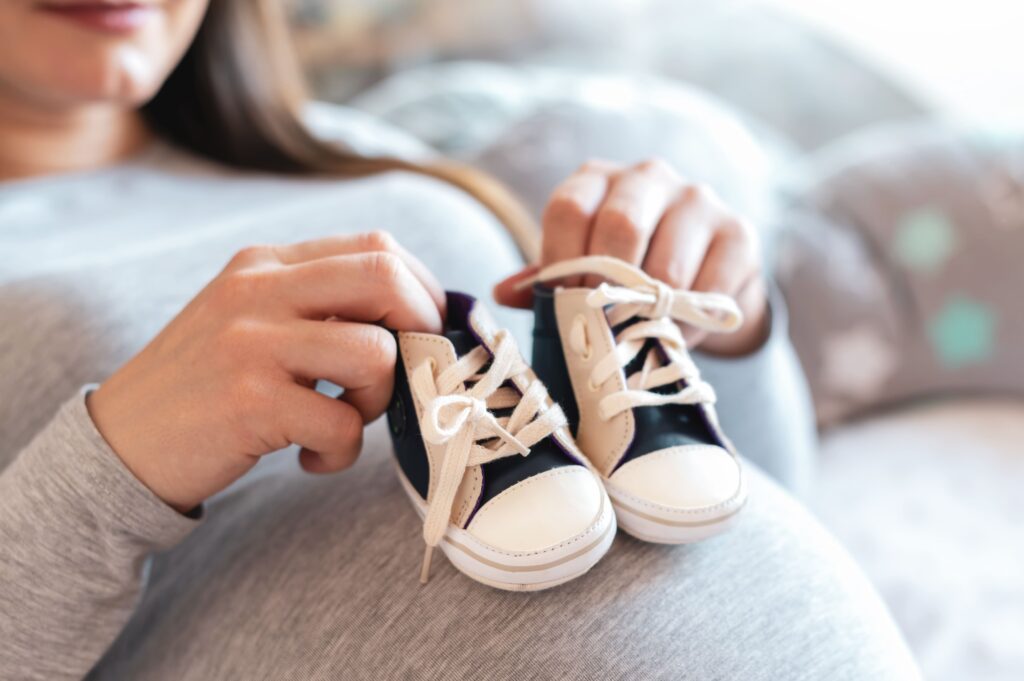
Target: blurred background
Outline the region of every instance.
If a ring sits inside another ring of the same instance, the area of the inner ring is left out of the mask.
[[[781,127],[792,127],[796,116],[809,127],[791,130],[796,140],[812,146],[863,123],[927,110],[1011,123],[1024,116],[1024,89],[1012,86],[1024,75],[1019,33],[1024,7],[1001,0],[934,2],[867,0],[853,4],[836,0],[557,0],[470,1],[466,0],[296,0],[295,18],[304,57],[323,97],[344,100],[389,73],[437,60],[482,59],[655,73],[697,84]],[[856,88],[836,90],[839,83]]]
[[[1003,0],[898,1],[760,0],[292,0],[294,35],[317,98],[339,106],[312,109],[311,122],[328,127],[343,117],[351,146],[413,156],[441,153],[479,166],[509,184],[537,214],[553,184],[591,156],[627,161],[663,156],[695,180],[707,182],[763,227],[770,269],[788,302],[790,331],[812,389],[823,438],[819,473],[805,499],[868,572],[894,612],[929,679],[1023,679],[1024,651],[1024,387],[1024,135],[1024,5]]]

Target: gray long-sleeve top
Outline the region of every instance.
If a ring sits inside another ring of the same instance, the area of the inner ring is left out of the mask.
[[[236,249],[252,243],[297,241],[334,233],[387,229],[438,274],[445,286],[487,298],[492,284],[521,265],[511,240],[488,213],[454,189],[420,177],[398,174],[353,181],[290,179],[228,171],[159,145],[115,168],[0,185],[0,679],[72,679],[84,677],[107,652],[98,676],[121,679],[122,661],[144,655],[154,667],[174,670],[184,655],[236,679],[262,676],[244,663],[259,656],[232,648],[232,633],[252,624],[243,604],[267,587],[286,604],[301,600],[303,579],[269,582],[260,565],[231,562],[229,558],[249,549],[266,517],[268,488],[287,480],[294,496],[314,498],[349,473],[322,480],[298,472],[293,454],[272,455],[238,483],[206,504],[204,520],[189,519],[170,509],[134,478],[96,431],[85,408],[80,386],[102,380],[142,347],[219,270]],[[778,313],[772,339],[751,357],[728,361],[697,358],[705,375],[718,389],[722,422],[741,450],[791,485],[801,476],[810,440],[806,404]],[[220,591],[252,582],[234,606],[219,606],[218,617],[233,617],[229,630],[208,631],[196,614],[190,620],[179,610],[199,578],[223,580]],[[331,539],[317,523],[292,522],[288,534],[312,547]],[[529,335],[529,315],[494,310],[525,345]],[[168,561],[156,564],[143,605],[137,610],[151,554],[176,546]],[[317,570],[310,548],[289,563],[289,571]],[[379,429],[371,428],[363,458],[387,447]],[[285,605],[274,611],[297,622],[317,617],[314,604],[290,615]],[[359,518],[337,518],[331,528],[358,527]],[[271,642],[286,623],[263,622]],[[201,523],[210,542],[188,539]],[[281,538],[267,534],[268,551]],[[417,547],[415,534],[400,541]],[[274,512],[288,514],[287,500]]]

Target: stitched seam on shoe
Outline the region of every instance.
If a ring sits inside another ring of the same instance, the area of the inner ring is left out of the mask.
[[[614,511],[606,495],[602,493],[601,509],[594,521],[585,531],[574,537],[559,544],[536,551],[528,552],[509,552],[494,548],[474,537],[467,531],[460,528],[450,522],[444,539],[451,544],[464,542],[476,549],[484,552],[488,551],[498,555],[519,558],[541,555],[554,552],[584,540],[589,536],[600,530],[607,517],[613,516]],[[456,530],[462,533],[465,537],[452,537],[447,533]],[[423,501],[413,501],[414,505],[423,504]],[[403,476],[399,468],[398,475]]]
[[[500,555],[512,557],[523,557],[536,556],[561,550],[585,539],[597,531],[601,527],[602,521],[610,511],[610,508],[605,508],[604,500],[602,500],[602,509],[595,521],[585,530],[574,537],[559,544],[536,551],[524,552],[515,552],[503,551],[491,546],[472,536],[466,531],[467,539],[475,546]]]
[[[604,517],[604,512],[599,516],[599,520],[592,525],[585,531],[569,540],[553,546],[540,550],[528,552],[512,552],[504,551],[483,543],[475,538],[472,539],[475,546],[485,548],[489,551],[499,555],[514,557],[522,557],[542,555],[547,553],[551,553],[565,548],[584,540],[596,531],[600,525],[600,519]]]
[[[542,479],[546,479],[570,473],[580,467],[569,465],[547,471],[530,477],[517,483],[511,487],[505,490],[493,498],[478,511],[477,518],[488,516],[493,509],[497,506],[503,505],[507,500],[514,497],[531,485]]]
[[[621,412],[626,420],[626,425],[622,430],[621,438],[614,451],[607,454],[608,458],[605,468],[610,474],[615,470],[622,458],[626,453],[631,442],[636,434],[636,424],[632,409]],[[608,354],[613,354],[616,350],[615,335],[608,320],[607,313],[603,310],[595,310],[596,314],[607,329],[611,342]],[[619,367],[615,375],[618,390],[625,390],[629,387],[625,374],[624,367]],[[602,335],[602,340],[608,341],[608,337]],[[600,410],[598,402],[598,416],[600,419]]]
[[[638,462],[651,459],[662,459],[667,458],[673,454],[678,452],[709,448],[716,449],[720,449],[732,458],[736,458],[724,448],[718,445],[710,444],[688,444],[686,445],[675,445],[665,449],[640,455],[623,465],[621,468],[617,469],[616,473],[631,467],[637,467]]]
[[[607,481],[614,491],[615,495],[631,502],[638,506],[672,515],[698,515],[724,509],[734,505],[741,497],[744,487],[741,481],[733,495],[727,499],[716,504],[690,509],[680,509],[669,507],[642,499],[622,490],[614,482]]]
[[[586,408],[587,424],[591,423],[595,418],[600,420],[599,398],[595,400],[591,399],[593,395],[581,392],[588,389],[588,385],[581,385],[578,392],[572,376],[578,373],[584,361],[568,348],[559,328],[559,340],[566,363],[578,370],[570,372],[570,379],[580,415],[580,428],[583,428],[584,405],[594,401],[593,408]],[[602,345],[602,354],[593,360],[594,364],[615,351],[615,341],[605,313],[600,310],[590,310],[583,301],[589,292],[585,290],[562,289],[559,293],[597,318],[607,331],[611,339],[603,333],[599,334],[599,341]],[[613,471],[615,466],[627,450],[630,441],[635,433],[632,411],[624,412],[627,423],[613,449],[603,451],[600,463],[600,472]],[[621,367],[614,379],[623,381],[620,389],[625,389],[625,377]]]
[[[430,454],[430,445],[422,438],[422,427],[419,423],[421,417],[419,400],[412,390],[410,385],[410,393],[413,399],[413,408],[416,413],[417,425],[421,430],[420,437],[423,442],[424,450],[426,454],[429,471],[428,490],[428,499],[431,485],[435,480],[435,472],[434,461]],[[419,340],[445,347],[446,340],[433,335],[414,332],[400,333],[400,337]],[[402,343],[399,343],[407,375],[416,368],[411,366],[408,350]]]

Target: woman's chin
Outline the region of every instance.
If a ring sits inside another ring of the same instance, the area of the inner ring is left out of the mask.
[[[166,75],[154,65],[157,60],[150,59],[134,46],[122,46],[112,51],[76,60],[74,67],[60,72],[45,89],[49,91],[46,98],[62,105],[86,104],[106,102],[137,106],[149,100],[157,91]]]
[[[53,109],[71,105],[104,102],[138,106],[152,98],[193,41],[208,4],[208,0],[0,0],[0,82],[8,92],[24,98],[24,105]]]

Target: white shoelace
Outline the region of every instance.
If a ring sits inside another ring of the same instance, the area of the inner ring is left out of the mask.
[[[424,439],[435,445],[446,445],[443,461],[431,492],[424,521],[423,534],[426,545],[420,580],[424,584],[428,580],[433,548],[441,542],[447,528],[456,496],[467,468],[515,454],[528,455],[532,446],[566,424],[565,416],[557,405],[549,405],[547,392],[540,380],[532,379],[523,393],[502,384],[529,371],[512,337],[504,329],[495,335],[493,360],[484,347],[478,346],[435,377],[433,361],[425,361],[412,371],[410,383],[413,394],[425,409],[420,424]],[[491,411],[515,407],[510,416],[498,418]],[[484,372],[480,372],[489,360],[491,366]]]
[[[586,305],[595,308],[609,308],[606,314],[611,328],[635,317],[641,318],[616,334],[614,351],[596,363],[589,378],[589,388],[594,391],[634,360],[649,340],[657,340],[665,355],[664,362],[657,351],[648,351],[641,368],[626,378],[626,389],[606,396],[599,403],[600,418],[607,420],[632,407],[672,404],[713,403],[716,398],[713,388],[701,379],[699,371],[686,351],[686,343],[675,320],[714,332],[732,332],[742,324],[742,315],[735,300],[723,294],[676,290],[624,261],[604,256],[588,256],[554,264],[541,270],[530,282],[547,281],[580,275],[596,275],[619,284],[602,283],[586,296]],[[573,320],[568,341],[571,350],[586,358],[593,351],[588,337],[586,320],[580,315]],[[680,381],[685,381],[685,388],[668,394],[654,390]]]

